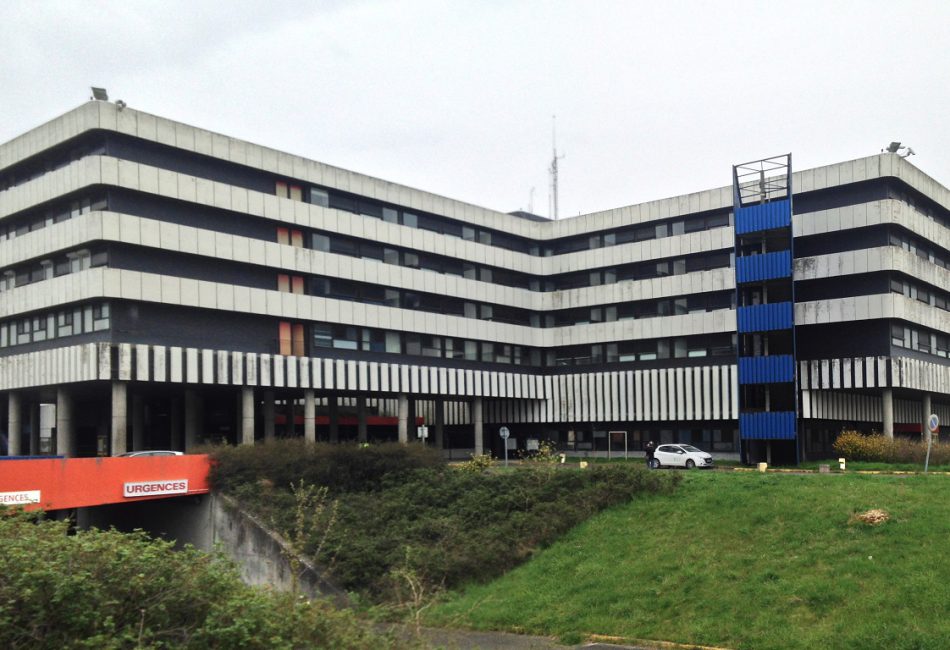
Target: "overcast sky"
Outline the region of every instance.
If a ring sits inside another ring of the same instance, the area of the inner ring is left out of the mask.
[[[796,170],[877,153],[892,140],[904,141],[918,152],[910,161],[945,185],[950,185],[950,1],[902,1],[688,2],[421,1],[309,2],[189,1],[57,2],[3,0],[0,4],[0,143],[88,100],[90,85],[102,86],[131,107],[371,175],[503,211],[526,209],[549,215],[552,116],[557,115],[561,218],[730,184],[731,164],[791,152]]]

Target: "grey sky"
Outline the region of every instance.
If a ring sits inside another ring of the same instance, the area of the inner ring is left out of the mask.
[[[411,186],[504,211],[528,208],[532,186],[534,212],[548,215],[551,116],[556,113],[561,164],[561,217],[569,216],[729,184],[731,164],[791,151],[797,170],[875,153],[892,140],[901,140],[919,152],[911,161],[943,184],[950,185],[950,132],[944,124],[950,109],[950,3],[934,1],[787,2],[461,2],[416,1],[376,2],[196,2],[192,1],[50,2],[7,0],[0,4],[0,141],[5,141],[88,99],[90,85],[103,86],[132,107]]]

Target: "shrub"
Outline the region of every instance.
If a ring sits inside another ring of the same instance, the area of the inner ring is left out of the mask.
[[[177,552],[170,542],[150,539],[141,531],[127,535],[114,531],[88,530],[68,535],[69,523],[38,520],[33,515],[0,510],[0,647],[14,649],[105,648],[205,648],[287,649],[305,647],[363,648],[392,647],[394,642],[366,632],[363,624],[350,613],[336,610],[325,602],[309,602],[243,585],[234,567],[221,557],[188,548]]]
[[[877,433],[866,435],[856,431],[841,431],[833,446],[835,452],[851,460],[891,463],[924,464],[927,452],[927,442],[909,440],[905,438],[889,438]],[[930,463],[934,465],[943,465],[950,464],[950,445],[938,443],[935,439],[931,452]]]
[[[494,460],[491,454],[480,454],[482,455],[471,454],[470,460],[459,463],[455,465],[457,470],[476,473],[482,473],[492,468],[494,463]]]
[[[437,450],[417,444],[388,444],[365,446],[316,443],[311,445],[301,439],[271,440],[261,445],[212,447],[209,452],[213,460],[210,480],[213,488],[234,491],[239,485],[265,485],[285,489],[295,482],[302,481],[306,484],[327,487],[331,493],[378,490],[384,479],[391,475],[399,476],[416,469],[444,466],[445,462]]]

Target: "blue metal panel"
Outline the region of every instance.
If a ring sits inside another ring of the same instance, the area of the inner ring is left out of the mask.
[[[795,439],[796,435],[796,414],[792,411],[786,412],[769,412],[741,413],[739,419],[740,435],[742,439],[775,440],[782,439],[786,440]]]
[[[791,203],[789,199],[785,199],[762,204],[739,208],[735,210],[735,234],[745,234],[765,230],[787,227],[791,226]]]
[[[737,312],[738,333],[743,333],[767,331],[786,329],[791,329],[793,325],[793,306],[791,301],[786,302],[738,307]]]
[[[794,361],[792,355],[773,355],[775,356],[740,357],[738,365],[738,380],[740,384],[758,384],[788,382],[794,381]]]
[[[763,254],[740,257],[736,258],[736,274],[737,282],[741,283],[756,282],[780,278],[786,278],[792,276],[792,262],[791,251],[787,250]]]

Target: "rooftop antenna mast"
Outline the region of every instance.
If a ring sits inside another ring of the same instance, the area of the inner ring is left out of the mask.
[[[551,178],[551,213],[555,221],[559,218],[558,195],[558,160],[563,159],[565,155],[558,156],[556,144],[556,115],[552,115],[552,134],[553,154],[551,164],[549,171]]]

